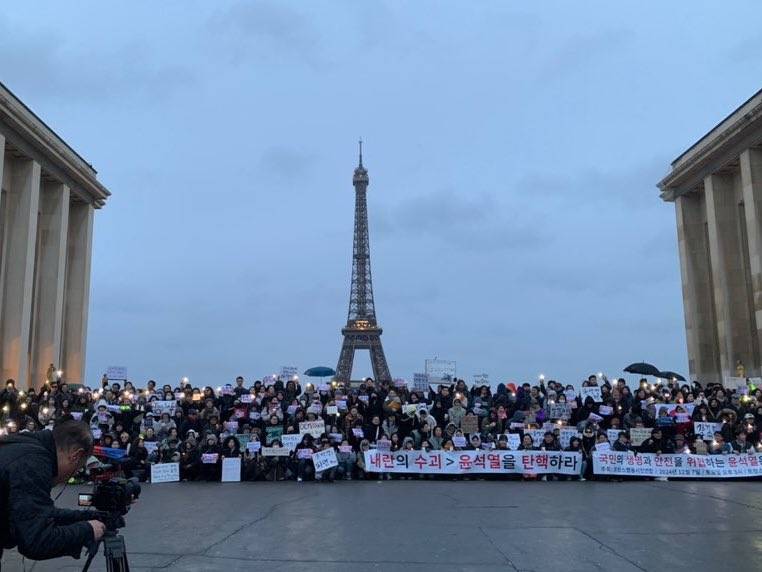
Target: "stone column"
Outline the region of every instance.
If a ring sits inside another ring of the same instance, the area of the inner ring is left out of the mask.
[[[66,281],[64,299],[64,314],[62,360],[63,377],[67,382],[84,383],[87,326],[90,284],[90,275],[94,209],[89,203],[71,202],[69,209],[69,216],[66,269]]]
[[[719,349],[716,336],[712,278],[705,219],[705,203],[703,194],[698,191],[677,197],[675,201],[678,237],[678,244],[683,290],[684,312],[689,362],[689,374],[691,380],[697,380],[703,383],[720,381]]]
[[[68,228],[70,192],[68,187],[61,183],[48,182],[43,184],[40,200],[39,248],[36,296],[32,344],[32,383],[36,388],[44,382],[48,367],[52,363],[57,368],[61,367],[61,344]]]
[[[740,157],[740,167],[743,199],[745,206],[746,223],[748,242],[752,295],[756,330],[757,357],[762,355],[762,284],[762,148],[744,150]],[[748,364],[746,370],[758,375],[762,372],[762,363]]]
[[[3,314],[0,318],[1,377],[3,381],[9,378],[16,379],[19,388],[27,388],[29,365],[29,351],[35,256],[40,188],[40,164],[28,159],[18,159],[9,163],[12,170],[3,226],[7,226],[6,243],[4,247],[4,282],[2,300]]]
[[[719,341],[722,376],[735,376],[735,363],[739,360],[746,364],[753,364],[755,352],[751,342],[752,325],[744,261],[745,253],[742,247],[739,214],[740,190],[740,177],[736,188],[736,176],[713,174],[705,178],[705,190],[707,209],[707,220],[717,322],[717,336]]]

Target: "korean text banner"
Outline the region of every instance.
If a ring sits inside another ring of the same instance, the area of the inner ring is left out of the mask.
[[[570,452],[518,451],[475,451],[405,451],[389,452],[367,451],[363,454],[367,472],[438,474],[477,474],[481,473],[506,474],[514,473],[518,474],[527,473],[539,474],[550,473],[572,475],[579,475],[581,471],[581,454]]]
[[[598,475],[639,476],[681,478],[725,478],[758,476],[762,475],[762,453],[752,454],[711,455],[634,453],[608,451],[593,454],[593,472]]]

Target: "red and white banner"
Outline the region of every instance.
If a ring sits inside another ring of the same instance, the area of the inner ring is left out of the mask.
[[[504,451],[500,450],[484,451],[405,451],[389,452],[367,451],[363,454],[367,472],[438,474],[521,474],[525,473],[579,475],[581,471],[581,453],[547,451]]]

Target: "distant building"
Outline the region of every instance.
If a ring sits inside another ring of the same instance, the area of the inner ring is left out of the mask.
[[[663,200],[675,203],[681,269],[690,376],[702,382],[719,381],[742,374],[755,377],[762,374],[761,352],[762,302],[762,89],[727,117],[702,138],[671,163],[671,172],[658,184]]]
[[[71,382],[84,382],[84,376],[94,210],[103,206],[110,192],[96,180],[96,171],[14,95],[0,83],[0,179],[1,183],[0,204],[0,383],[13,378],[19,388],[38,387],[44,382],[50,364],[63,371],[63,378]]]

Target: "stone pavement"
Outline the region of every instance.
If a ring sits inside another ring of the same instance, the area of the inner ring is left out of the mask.
[[[596,570],[615,571],[713,570],[724,569],[738,572],[762,569],[762,487],[760,482],[606,482],[372,481],[327,483],[188,483],[144,485],[141,499],[127,517],[128,526],[123,529],[133,572],[148,570],[226,572],[257,570],[277,571],[442,570],[567,572]],[[81,569],[84,561],[67,558],[38,563],[26,562],[26,570],[66,572]],[[15,551],[5,551],[2,571],[23,570]],[[75,506],[76,493],[90,488],[71,487],[64,492],[58,506]],[[103,557],[99,554],[91,570],[105,570]]]

